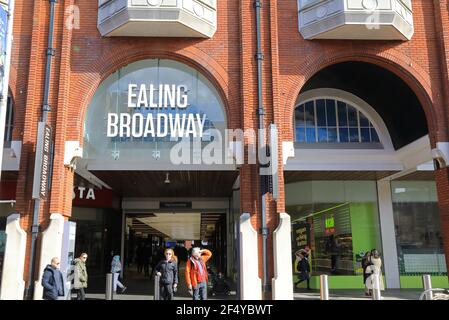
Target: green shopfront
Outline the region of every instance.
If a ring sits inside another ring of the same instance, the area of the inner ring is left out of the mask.
[[[292,222],[292,247],[293,253],[307,246],[311,249],[312,255],[310,260],[313,277],[311,286],[319,288],[319,274],[331,274],[329,286],[337,288],[356,288],[363,287],[362,281],[361,254],[374,248],[381,248],[380,229],[378,218],[376,183],[372,181],[308,181],[289,184],[286,189],[287,211],[291,214]],[[296,260],[292,270],[296,270]]]
[[[382,236],[379,211],[377,185],[375,181],[333,181],[310,181],[289,183],[286,187],[286,198],[287,210],[292,216],[292,257],[295,283],[297,279],[295,252],[308,246],[311,250],[310,260],[312,273],[311,288],[319,288],[319,275],[328,274],[330,288],[363,288],[361,255],[375,248],[383,253]],[[434,181],[391,181],[392,198],[400,288],[422,288],[421,275],[431,274],[434,287],[447,287],[447,274],[439,221],[439,214],[436,193],[436,185]],[[305,282],[297,287],[305,287]]]

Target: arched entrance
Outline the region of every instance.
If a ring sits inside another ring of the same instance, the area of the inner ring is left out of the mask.
[[[145,59],[124,66],[112,74],[100,84],[88,106],[84,122],[83,158],[77,162],[72,218],[77,224],[77,252],[90,252],[91,269],[97,274],[101,286],[104,275],[109,269],[112,255],[120,254],[123,260],[125,282],[152,281],[151,266],[158,262],[160,248],[171,247],[183,258],[185,249],[195,246],[207,247],[214,253],[211,263],[216,273],[220,272],[231,279],[236,277],[234,219],[239,213],[239,203],[233,200],[233,188],[238,177],[236,167],[226,151],[224,135],[227,128],[227,118],[224,103],[214,85],[196,69],[176,61],[164,59]],[[130,293],[149,295],[153,293],[150,285],[143,286],[127,286]]]
[[[314,275],[329,274],[331,288],[363,288],[363,282],[361,261],[365,253],[376,248],[382,253],[385,283],[388,288],[407,288],[420,287],[420,274],[431,273],[435,282],[441,284],[447,283],[447,273],[442,242],[436,188],[428,128],[429,123],[423,107],[415,94],[404,81],[390,71],[370,63],[360,62],[345,62],[332,65],[318,72],[305,83],[295,103],[293,122],[295,145],[295,158],[288,161],[284,169],[286,188],[286,210],[292,215],[293,247],[292,259],[295,267],[298,259],[294,254],[307,246],[311,251],[311,267]],[[311,287],[318,286],[317,278],[312,278]]]

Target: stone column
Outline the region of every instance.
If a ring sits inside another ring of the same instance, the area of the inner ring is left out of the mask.
[[[241,300],[262,300],[262,283],[259,274],[259,265],[258,236],[251,223],[249,213],[243,213],[240,218],[240,239],[239,243],[240,247],[240,268]]]
[[[7,218],[6,233],[6,246],[4,256],[4,263],[3,267],[0,297],[0,300],[23,300],[25,284],[23,279],[25,259],[27,235],[20,225],[20,214],[12,214]]]
[[[41,248],[40,252],[38,280],[35,283],[34,300],[41,300],[43,295],[43,288],[41,283],[43,272],[46,266],[51,263],[51,259],[54,257],[57,257],[61,259],[63,236],[64,226],[64,218],[61,214],[53,213],[50,218],[50,223],[48,227],[42,234]]]
[[[383,262],[385,270],[386,288],[400,288],[400,279],[399,270],[397,249],[393,209],[391,190],[391,182],[388,180],[381,180],[377,182],[380,228],[382,239],[382,248]]]
[[[290,216],[286,213],[280,213],[280,222],[277,228],[274,232],[274,277],[272,280],[272,296],[273,300],[293,300],[293,273],[291,256],[292,252],[291,243],[291,221]]]

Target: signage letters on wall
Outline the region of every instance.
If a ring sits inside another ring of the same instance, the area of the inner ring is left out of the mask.
[[[127,138],[131,137],[136,138],[161,138],[169,136],[172,138],[177,138],[202,137],[206,118],[206,114],[169,112],[172,110],[185,110],[189,106],[186,86],[182,85],[178,85],[160,84],[157,89],[153,84],[148,86],[144,84],[139,85],[135,84],[129,84],[127,106],[132,113],[107,113],[107,137],[114,138],[118,137],[123,138]],[[155,114],[148,112],[151,110],[164,110],[165,112]]]

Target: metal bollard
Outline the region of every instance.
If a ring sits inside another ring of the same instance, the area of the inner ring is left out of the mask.
[[[160,277],[156,275],[155,274],[154,291],[154,300],[160,300]]]
[[[112,273],[107,273],[106,278],[106,300],[113,300],[113,294],[114,282],[113,284],[114,278]]]
[[[375,300],[381,300],[380,280],[380,275],[378,274],[373,274],[373,288],[372,299]]]
[[[320,300],[329,300],[329,293],[328,280],[328,276],[326,275],[320,275]]]
[[[425,275],[423,275],[422,278],[424,290],[427,290],[432,289],[431,276],[427,274]],[[433,300],[433,293],[430,291],[426,293],[426,300]]]

